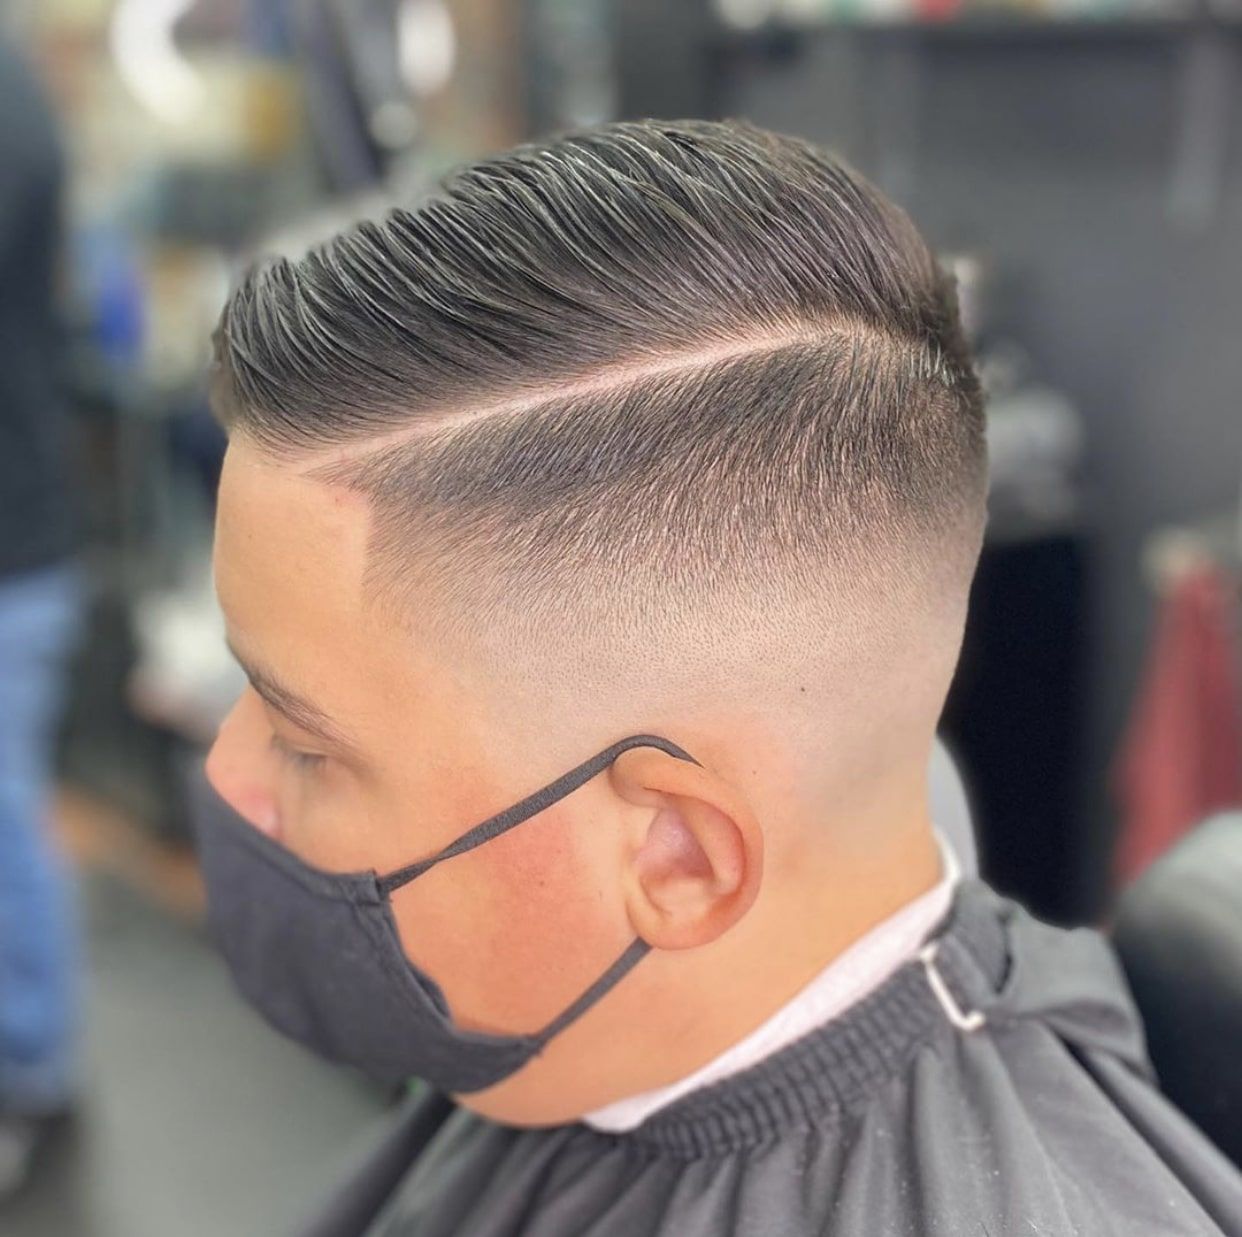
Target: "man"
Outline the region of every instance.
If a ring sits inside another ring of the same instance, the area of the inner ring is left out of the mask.
[[[208,775],[234,812],[201,831],[213,924],[243,989],[279,1027],[325,1054],[391,1079],[420,1077],[455,1099],[422,1093],[313,1229],[318,1234],[635,1237],[734,1234],[1242,1234],[1242,1188],[1232,1170],[1152,1088],[1130,1002],[1100,939],[1041,927],[973,881],[956,883],[926,810],[928,755],[957,655],[986,506],[983,408],[949,288],[909,220],[856,173],[812,146],[738,125],[643,122],[589,131],[467,168],[436,199],[341,235],[300,262],[259,266],[230,299],[218,332],[217,406],[231,436],[220,498],[215,576],[233,647],[251,680],[213,748]]]
[[[77,620],[78,583],[69,559],[73,543],[68,485],[64,473],[64,405],[60,390],[60,335],[54,308],[54,274],[59,256],[62,159],[51,112],[28,68],[0,36],[0,241],[0,1203],[25,1182],[39,1147],[45,1144],[72,1102],[76,1082],[73,1044],[76,965],[71,889],[45,824],[55,732]]]

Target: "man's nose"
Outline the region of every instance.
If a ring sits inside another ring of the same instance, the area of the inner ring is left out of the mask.
[[[205,774],[214,791],[239,815],[254,827],[272,836],[279,835],[279,816],[275,791],[271,781],[271,763],[265,738],[248,710],[244,694],[221,725],[205,762]]]

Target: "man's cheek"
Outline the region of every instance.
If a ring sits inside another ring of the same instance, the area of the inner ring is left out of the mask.
[[[504,978],[515,1014],[519,1011],[522,1030],[537,1030],[576,998],[629,942],[624,938],[625,926],[613,922],[609,900],[601,897],[599,873],[591,862],[591,851],[573,831],[584,826],[567,813],[562,821],[537,819],[541,827],[508,857],[499,852],[489,857],[489,876],[496,910],[492,955],[509,969]]]
[[[441,985],[459,1024],[472,1029],[524,1033],[539,1030],[572,1001],[618,950],[615,929],[609,933],[594,879],[568,832],[569,821],[557,822],[551,812],[526,822],[478,849],[445,862],[393,896],[395,909],[405,952]]]
[[[557,805],[505,834],[477,851],[477,875],[490,892],[489,901],[501,932],[530,947],[539,961],[552,957],[570,964],[578,950],[592,955],[595,962],[599,960],[594,941],[600,936],[609,940],[607,902],[602,896],[601,884],[606,878],[598,846],[588,832],[596,822],[576,804],[574,810]]]

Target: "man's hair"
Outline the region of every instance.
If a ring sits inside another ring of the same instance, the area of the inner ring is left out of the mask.
[[[277,459],[308,462],[321,476],[367,495],[373,507],[371,578],[408,595],[415,563],[461,620],[485,626],[504,610],[560,632],[577,616],[601,636],[622,626],[632,634],[746,603],[759,615],[786,599],[833,590],[839,600],[880,579],[891,609],[913,608],[947,581],[963,600],[980,542],[986,471],[981,397],[949,283],[907,216],[841,160],[811,144],[738,123],[650,122],[614,124],[523,147],[458,171],[435,197],[339,235],[298,261],[273,260],[252,270],[231,297],[218,328],[214,402],[225,424]]]

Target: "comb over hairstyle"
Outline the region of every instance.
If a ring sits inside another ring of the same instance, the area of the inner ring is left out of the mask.
[[[946,589],[963,604],[982,534],[986,468],[982,400],[950,285],[908,217],[844,162],[814,145],[737,123],[647,121],[614,124],[523,147],[456,172],[433,198],[348,230],[296,261],[276,259],[254,267],[230,298],[217,331],[213,403],[226,426],[271,456],[367,496],[373,514],[368,579],[410,604],[434,584],[436,602],[481,628],[505,615],[560,632],[576,623],[598,636],[701,622],[707,613],[768,623],[779,599],[849,598],[883,580],[891,609],[908,609]]]

